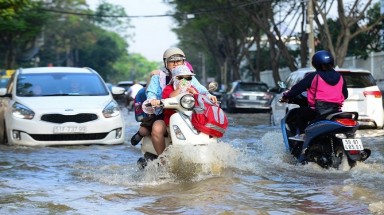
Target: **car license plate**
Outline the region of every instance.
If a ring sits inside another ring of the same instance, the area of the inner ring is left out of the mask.
[[[257,96],[251,95],[249,97],[250,100],[257,100]]]
[[[364,149],[361,139],[342,139],[344,148],[346,150],[362,150]]]
[[[86,126],[54,126],[53,129],[53,133],[85,133],[86,131]]]

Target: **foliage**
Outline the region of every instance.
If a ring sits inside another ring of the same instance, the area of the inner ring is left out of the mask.
[[[92,17],[93,21],[98,25],[103,28],[108,30],[111,31],[119,33],[119,35],[125,38],[131,38],[131,36],[132,35],[124,33],[127,31],[124,30],[131,28],[130,21],[127,17],[127,15],[123,7],[122,7],[118,5],[109,4],[104,1],[97,7],[96,11]]]
[[[114,76],[117,72],[113,67],[114,62],[116,62],[122,55],[126,54],[126,42],[121,38],[116,35],[116,33],[109,32],[105,32],[101,31],[98,35],[96,41],[90,46],[86,49],[79,50],[79,66],[85,66],[90,67],[94,69],[104,78]]]
[[[2,21],[5,20],[9,20],[13,19],[21,12],[32,5],[32,1],[30,0],[0,0],[0,18]]]
[[[0,32],[2,32],[0,39],[0,56],[2,60],[0,62],[0,67],[11,69],[16,67],[16,61],[24,61],[36,52],[37,47],[37,43],[42,41],[38,40],[44,25],[49,18],[46,14],[41,14],[37,11],[43,6],[39,3],[34,3],[26,1],[22,1],[23,3],[12,4],[8,5],[7,12],[2,12],[0,16]]]
[[[319,40],[323,48],[328,50],[335,56],[335,64],[341,67],[343,64],[346,56],[350,53],[359,52],[356,54],[364,56],[365,52],[357,49],[366,49],[372,45],[366,45],[368,41],[364,35],[370,32],[380,25],[384,19],[384,15],[379,15],[374,18],[368,16],[376,14],[379,7],[372,6],[374,1],[373,0],[348,2],[347,4],[344,4],[343,0],[335,0],[337,1],[325,2],[314,1],[315,7],[315,12],[319,15],[314,17],[317,24],[319,33]],[[329,21],[329,12],[335,2],[337,5],[337,11],[338,15],[335,26],[340,28],[332,28],[332,26],[328,25]],[[359,40],[367,40],[365,41],[357,41]],[[353,48],[355,44],[357,48]],[[335,32],[339,32],[336,35]]]
[[[38,1],[0,1],[0,7],[5,10],[0,10],[0,31],[5,33],[0,36],[1,60],[0,67],[8,68],[42,66],[86,66],[97,70],[104,79],[117,81],[131,76],[132,71],[131,67],[135,67],[132,62],[138,62],[142,65],[137,70],[135,78],[143,80],[148,73],[157,67],[156,63],[147,61],[141,56],[127,56],[129,34],[122,34],[123,30],[130,28],[128,19],[123,7],[102,2],[95,12],[88,9],[85,0],[59,0],[50,2]]]
[[[176,23],[174,30],[180,39],[179,46],[186,52],[187,58],[193,65],[198,77],[202,77],[203,63],[208,77],[212,77],[225,84],[249,74],[252,80],[259,80],[260,71],[272,69],[275,81],[279,80],[278,67],[288,67],[293,71],[300,60],[302,67],[307,60],[306,12],[305,8],[308,1],[275,0],[269,1],[241,0],[225,0],[197,1],[174,0],[167,2],[176,8],[173,17]],[[140,55],[127,53],[132,33],[129,19],[121,6],[110,4],[103,0],[94,12],[89,9],[85,0],[57,0],[53,1],[35,0],[0,0],[0,67],[11,69],[20,66],[90,66],[111,82],[136,79],[144,82],[150,71],[160,66],[157,62],[150,62]],[[373,0],[361,1],[356,0],[344,5],[342,0],[333,1],[314,1],[315,16],[318,44],[317,49],[329,49],[336,57],[338,64],[342,64],[345,56],[352,55],[366,57],[370,51],[381,51],[383,47],[380,32],[382,26],[381,22],[384,18],[380,11],[379,3],[373,4]],[[331,20],[328,13],[331,7],[337,8],[338,17]],[[299,41],[299,45],[294,47],[288,45],[291,40]],[[289,29],[301,29],[301,32],[285,31]]]
[[[132,54],[128,55],[124,55],[114,64],[114,68],[117,72],[118,71],[116,75],[112,77],[108,77],[108,80],[113,83],[117,83],[119,81],[123,80],[127,80],[148,81],[150,72],[158,68],[159,68],[161,63],[150,61],[149,62],[146,58],[139,54]]]

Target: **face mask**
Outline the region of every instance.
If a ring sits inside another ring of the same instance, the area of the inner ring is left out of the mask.
[[[174,78],[173,86],[175,90],[176,89],[181,88],[181,92],[186,92],[186,91],[190,86],[191,88],[191,81],[187,81],[186,79],[178,80]]]

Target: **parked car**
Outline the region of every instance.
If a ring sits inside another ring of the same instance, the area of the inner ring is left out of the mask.
[[[222,95],[221,102],[221,107],[228,112],[234,112],[238,109],[247,109],[262,110],[269,111],[271,108],[272,93],[268,92],[268,85],[263,82],[252,82],[236,81],[231,83],[230,90],[226,93]]]
[[[123,144],[125,139],[125,125],[123,117],[117,104],[112,98],[112,94],[123,94],[124,88],[112,87],[110,92],[97,72],[89,68],[55,67],[34,68],[18,69],[11,78],[8,87],[0,89],[1,102],[0,107],[0,143],[7,143],[11,145],[41,146],[62,145],[97,144]]]
[[[118,88],[119,87],[121,87],[125,88],[126,92],[134,83],[133,81],[121,81],[117,83]]]
[[[382,95],[384,95],[384,79],[379,79],[381,80],[377,80],[377,84],[380,90]],[[384,104],[384,99],[382,96],[383,106]]]
[[[131,86],[132,86],[136,83],[133,81],[119,81],[117,85],[118,87],[122,87],[125,88],[125,93],[122,95],[118,95],[120,96],[115,97],[115,100],[122,106],[128,106],[129,104],[130,99],[130,95],[128,95],[128,92]],[[137,82],[145,88],[147,83],[144,81]]]
[[[5,88],[8,84],[10,77],[1,77],[0,80],[0,88]]]
[[[376,82],[369,70],[337,68],[335,70],[343,76],[346,82],[349,96],[344,102],[342,109],[344,111],[355,111],[359,113],[359,124],[363,126],[382,128],[384,123],[384,119],[382,98],[382,94],[376,84]],[[281,103],[279,101],[282,96],[282,92],[289,89],[301,80],[306,74],[316,71],[312,68],[304,68],[291,73],[283,84],[286,85],[286,89],[279,90],[272,102],[271,121],[271,125],[278,125],[282,119],[289,110],[298,106],[293,104]]]
[[[0,88],[3,88],[7,86],[10,78],[15,71],[16,70],[1,70],[0,73]]]

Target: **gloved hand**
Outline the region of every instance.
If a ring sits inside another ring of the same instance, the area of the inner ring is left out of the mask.
[[[280,103],[284,103],[288,102],[288,99],[284,97],[282,97],[279,101]]]
[[[287,91],[283,93],[283,95],[279,101],[280,102],[287,102],[290,100],[286,97],[285,93],[286,95]]]

